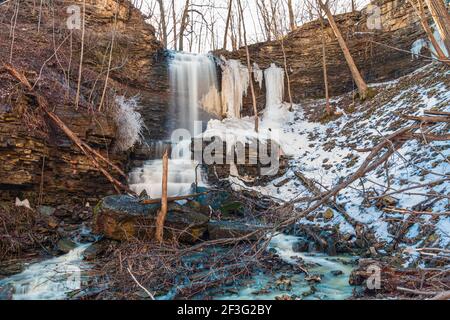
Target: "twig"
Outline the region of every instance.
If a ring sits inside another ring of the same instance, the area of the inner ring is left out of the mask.
[[[145,291],[152,300],[155,300],[155,298],[153,294],[142,285],[140,284],[131,271],[129,267],[128,266],[127,270],[130,275],[135,283],[143,290]]]

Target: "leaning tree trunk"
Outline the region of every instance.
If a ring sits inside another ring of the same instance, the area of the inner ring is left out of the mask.
[[[409,0],[410,3],[413,7],[415,11],[419,18],[421,24],[430,41],[436,52],[436,57],[437,55],[438,60],[449,63],[448,62],[448,60],[445,54],[441,48],[438,42],[434,36],[433,32],[430,26],[429,26],[427,17],[425,12],[424,7],[422,0],[416,0],[418,1],[418,5],[417,7],[414,1],[415,0]]]
[[[447,51],[447,52],[450,57],[450,16],[443,0],[425,0],[426,3],[431,13],[440,35],[443,41]]]
[[[359,70],[356,65],[354,60],[342,35],[336,23],[332,14],[327,5],[324,4],[322,0],[317,0],[320,6],[327,16],[332,29],[337,39],[342,50],[348,65],[350,69],[354,80],[358,88],[360,96],[362,100],[366,99],[369,91],[369,89],[366,83],[362,77]]]

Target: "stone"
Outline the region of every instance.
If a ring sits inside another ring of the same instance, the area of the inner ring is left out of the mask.
[[[11,285],[9,284],[5,286],[0,286],[0,301],[5,301],[12,300],[13,298],[14,291],[14,287]]]
[[[73,250],[77,247],[77,244],[71,240],[67,238],[63,238],[57,242],[57,249],[62,252],[64,253],[68,253]]]
[[[110,196],[103,199],[97,206],[94,211],[94,232],[102,235],[109,239],[120,241],[126,241],[135,238],[143,240],[150,240],[154,238],[156,216],[160,208],[160,204],[148,205],[143,205],[135,197],[123,196]],[[166,219],[164,237],[168,239],[176,238],[178,241],[186,243],[194,243],[202,238],[208,227],[209,217],[197,212],[186,206],[182,206],[175,203],[169,203],[168,208],[168,213]]]
[[[246,236],[250,236],[245,241],[257,241],[261,235],[261,232],[255,232],[262,227],[261,226],[257,226],[245,224],[240,222],[232,221],[210,221],[208,224],[208,240],[218,240],[238,238]]]
[[[328,208],[323,214],[323,218],[328,221],[333,219],[334,217],[334,211],[330,208]]]
[[[307,240],[301,239],[293,243],[292,250],[297,253],[308,252],[309,248],[309,243]]]
[[[377,200],[376,205],[379,208],[393,207],[394,206],[398,203],[398,199],[395,198],[391,196],[385,196]]]
[[[50,216],[54,214],[56,210],[54,207],[48,206],[38,206],[37,209],[39,213],[46,216]]]
[[[83,253],[83,256],[85,260],[92,261],[96,259],[98,255],[100,255],[106,248],[106,244],[103,242],[97,242],[88,247]]]
[[[336,277],[344,274],[343,271],[339,270],[334,270],[330,272],[332,273],[331,274]]]

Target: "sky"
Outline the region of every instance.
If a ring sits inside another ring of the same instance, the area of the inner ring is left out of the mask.
[[[197,53],[201,52],[205,53],[215,49],[222,48],[226,22],[228,2],[230,0],[191,0],[192,6],[192,18],[197,21],[196,26],[192,35],[185,38],[185,51],[191,51]],[[257,10],[256,0],[241,0],[244,8],[245,25],[247,30],[248,40],[248,44],[265,41],[265,37],[261,28],[259,11]],[[153,0],[134,0],[137,7],[150,16],[149,22],[159,31],[158,24],[160,20],[160,13],[157,1]],[[168,49],[173,49],[174,39],[173,35],[172,0],[163,0],[166,13],[166,19],[168,23],[169,40]],[[294,7],[296,12],[296,19],[297,25],[301,25],[309,20],[305,13],[306,0],[293,0]],[[280,13],[279,19],[287,27],[288,25],[286,4],[288,0],[272,0],[278,3],[278,9]],[[334,10],[338,12],[351,11],[351,0],[334,0],[335,4]],[[174,0],[178,20],[181,20],[182,11],[184,7],[186,0]],[[369,3],[369,0],[356,0],[356,4],[358,9],[362,8]],[[238,9],[237,11],[236,0],[234,0],[233,17],[237,26]],[[230,39],[228,41],[228,49],[231,49]],[[212,37],[211,30],[214,30],[215,37]],[[259,0],[264,1],[268,4],[270,0]],[[209,30],[208,35],[205,34],[205,30]]]

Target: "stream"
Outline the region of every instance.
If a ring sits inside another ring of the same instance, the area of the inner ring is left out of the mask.
[[[91,244],[82,244],[65,255],[29,265],[23,272],[2,280],[0,280],[0,288],[12,289],[12,300],[62,300],[67,299],[69,293],[80,289],[84,280],[83,271],[88,268],[87,264],[83,261],[83,253]]]
[[[210,297],[216,300],[271,300],[284,295],[294,295],[302,299],[321,300],[342,300],[351,297],[353,289],[349,284],[349,278],[355,258],[347,256],[330,257],[324,254],[314,253],[297,253],[293,251],[293,244],[298,241],[298,237],[281,234],[273,238],[268,249],[276,252],[286,263],[295,264],[300,257],[308,266],[309,275],[320,275],[321,281],[316,283],[307,282],[305,273],[291,272],[279,272],[269,275],[262,273],[253,274],[240,286],[225,286],[219,289],[224,294],[214,294]],[[71,293],[79,291],[83,287],[83,283],[88,280],[84,272],[89,269],[89,265],[83,261],[83,253],[91,244],[82,244],[67,254],[62,256],[29,265],[22,273],[0,280],[0,289],[12,290],[12,300],[61,300],[70,299]],[[157,298],[161,300],[174,299],[170,292],[166,295]]]
[[[295,253],[292,246],[300,238],[281,234],[273,238],[268,249],[275,252],[286,263],[293,265],[298,264],[300,259],[307,266],[309,280],[303,271],[280,271],[273,274],[256,273],[251,275],[242,285],[235,287],[224,287],[212,294],[210,298],[219,299],[267,300],[286,295],[307,299],[346,299],[352,295],[352,287],[348,284],[354,258],[346,256],[331,257],[321,254]],[[89,265],[83,260],[83,253],[91,244],[82,244],[65,255],[29,265],[22,273],[0,280],[0,298],[5,290],[14,300],[58,300],[69,299],[82,288],[87,276],[85,271],[89,269]],[[173,58],[170,68],[171,85],[174,90],[173,105],[178,111],[173,115],[179,127],[195,133],[194,123],[199,120],[199,108],[218,114],[221,109],[216,70],[216,64],[211,56],[176,53]],[[191,160],[190,139],[188,144],[181,143],[176,146],[169,163],[168,192],[169,196],[192,194],[194,187],[207,185],[196,162]],[[132,190],[139,194],[144,191],[150,197],[157,198],[161,197],[162,167],[162,159],[154,159],[131,171],[128,182]],[[224,73],[223,90],[228,93],[225,101],[228,108],[228,114],[235,117],[239,116],[245,85],[248,81],[248,72],[236,61],[230,61]],[[283,87],[283,71],[273,66],[265,72],[268,91],[268,104],[278,105],[282,99]],[[172,291],[158,299],[173,299]]]

